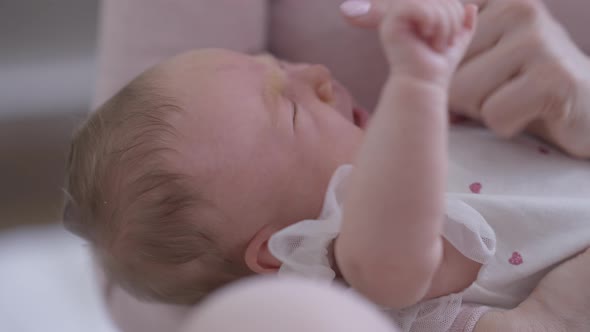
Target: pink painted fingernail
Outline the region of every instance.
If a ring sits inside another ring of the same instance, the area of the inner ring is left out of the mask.
[[[346,15],[350,17],[356,17],[366,15],[371,10],[371,5],[370,1],[364,0],[348,0],[341,4],[340,8],[342,12]]]

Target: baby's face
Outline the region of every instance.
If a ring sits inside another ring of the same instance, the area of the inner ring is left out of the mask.
[[[247,241],[264,225],[275,224],[287,225],[302,220],[317,217],[321,209],[324,194],[331,175],[339,165],[352,162],[361,143],[367,114],[355,106],[353,99],[346,89],[332,78],[328,70],[320,65],[292,64],[280,62],[269,56],[252,56],[220,50],[207,50],[183,54],[158,67],[165,89],[174,96],[186,113],[174,123],[184,144],[182,151],[188,151],[179,168],[196,176],[208,197],[233,223],[229,225],[217,225],[225,243],[236,246]]]

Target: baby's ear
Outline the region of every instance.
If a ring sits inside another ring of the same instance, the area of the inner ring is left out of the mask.
[[[276,273],[281,266],[281,262],[270,253],[268,246],[268,242],[271,236],[277,231],[276,227],[270,225],[266,225],[260,230],[255,235],[248,244],[244,256],[245,262],[249,269],[258,274],[269,274]]]

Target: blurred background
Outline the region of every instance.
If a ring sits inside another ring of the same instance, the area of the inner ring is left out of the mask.
[[[65,159],[70,136],[75,127],[87,113],[94,83],[95,67],[96,28],[99,9],[98,0],[0,0],[0,331],[13,332],[54,331],[83,331],[110,332],[114,331],[106,316],[93,281],[92,264],[85,246],[81,241],[65,232],[59,224]]]

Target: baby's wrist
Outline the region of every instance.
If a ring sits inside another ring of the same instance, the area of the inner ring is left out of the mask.
[[[447,74],[447,70],[435,70],[424,68],[421,66],[413,66],[416,68],[407,68],[408,66],[399,65],[391,67],[390,76],[391,78],[410,79],[421,81],[427,84],[433,84],[447,91],[449,90],[452,75],[450,69]]]
[[[396,92],[395,95],[400,95],[418,97],[424,100],[432,100],[446,105],[448,100],[448,87],[432,81],[409,75],[390,75],[384,87],[384,92],[387,91]]]
[[[392,73],[389,77],[388,84],[394,84],[398,86],[414,87],[414,88],[422,90],[430,90],[429,92],[439,93],[447,95],[449,90],[449,85],[448,80],[443,79],[427,78],[420,75],[416,75],[405,73]]]

